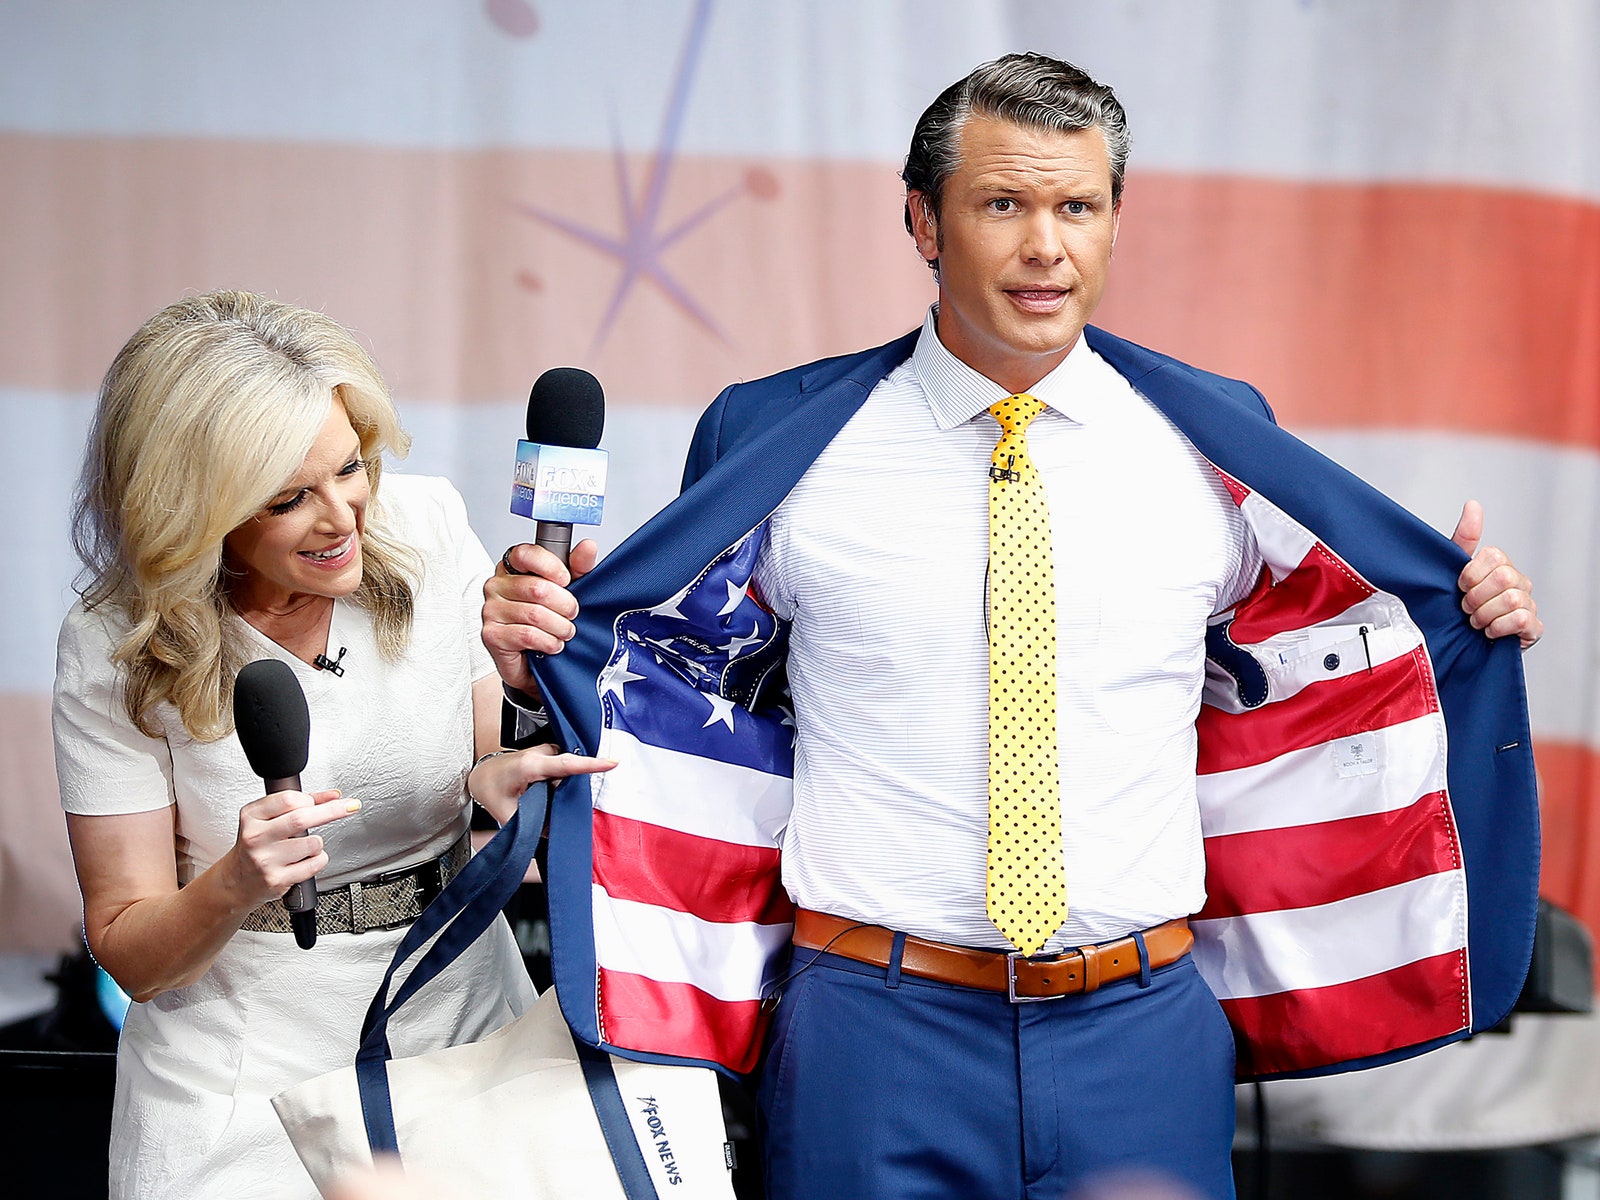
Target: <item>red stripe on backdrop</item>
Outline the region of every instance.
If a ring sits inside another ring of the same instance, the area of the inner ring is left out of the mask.
[[[714,201],[723,205],[652,258],[627,290],[606,338],[599,337],[625,269],[618,257],[533,215],[535,210],[625,244],[625,219],[610,151],[508,149],[458,150],[165,138],[43,137],[0,133],[0,330],[0,384],[81,392],[94,389],[115,351],[148,315],[187,292],[237,286],[318,308],[360,333],[396,394],[439,400],[505,400],[525,396],[532,378],[554,363],[594,370],[612,396],[643,404],[704,405],[728,383],[885,341],[917,326],[933,294],[932,279],[900,225],[902,187],[889,164],[682,156],[674,162],[658,226],[669,231]],[[629,163],[634,180],[650,178],[649,160]]]
[[[1410,963],[1387,972],[1338,985],[1220,1002],[1231,1023],[1255,1045],[1253,1056],[1242,1041],[1237,1070],[1241,1077],[1312,1069],[1341,1061],[1381,1054],[1459,1032],[1470,1022],[1464,951],[1455,951]],[[1442,994],[1457,998],[1441,1006],[1436,1000]],[[1312,1029],[1323,1035],[1313,1043],[1308,1034]]]
[[[697,1058],[716,1062],[743,1074],[756,1066],[767,1019],[758,1000],[732,1002],[720,1000],[689,984],[660,982],[634,974],[602,969],[598,972],[602,1038],[614,1046],[649,1053]]]
[[[1427,664],[1421,649],[1368,671],[1309,685],[1293,696],[1235,715],[1202,703],[1197,723],[1199,734],[1198,772],[1203,775],[1256,765],[1287,752],[1415,719],[1439,709]]]
[[[664,228],[721,195],[731,202],[661,255],[716,328],[699,323],[654,284],[631,291],[607,342],[594,344],[622,270],[614,258],[526,215],[526,205],[555,211],[614,235],[623,228],[609,153],[510,149],[455,151],[190,139],[0,136],[0,329],[0,385],[90,391],[116,349],[142,319],[186,290],[239,285],[325,308],[366,338],[397,392],[440,399],[500,399],[525,393],[530,377],[554,361],[595,369],[613,393],[643,404],[704,402],[728,381],[867,346],[917,325],[932,283],[903,230],[895,164],[683,157],[674,166]],[[1130,176],[1110,290],[1098,324],[1204,367],[1248,378],[1262,387],[1287,424],[1447,429],[1600,447],[1600,204],[1470,186],[1314,183],[1135,172]],[[1506,396],[1539,396],[1539,404],[1506,404]]]
[[[596,810],[593,831],[594,879],[613,898],[664,907],[714,922],[733,923],[785,924],[793,920],[794,906],[781,885],[779,851],[710,839]]]
[[[1197,917],[1204,919],[1323,905],[1458,868],[1461,864],[1453,823],[1443,792],[1434,792],[1399,810],[1315,824],[1210,837],[1205,840],[1207,903]]]
[[[1238,607],[1236,618],[1229,627],[1229,635],[1237,645],[1254,644],[1280,633],[1329,621],[1373,595],[1375,590],[1319,542],[1312,547],[1300,564],[1274,586],[1261,588]]]
[[[1534,750],[1540,790],[1542,860],[1540,894],[1577,915],[1593,930],[1600,931],[1600,887],[1597,878],[1595,822],[1600,810],[1600,752],[1586,745],[1542,740],[1535,736]],[[1596,961],[1596,982],[1600,986],[1600,960]]]
[[[1140,172],[1136,165],[1129,175],[1110,290],[1096,323],[1208,369],[1249,379],[1262,389],[1285,425],[1447,429],[1596,448],[1600,439],[1600,205],[1593,201],[1466,185],[1331,183]],[[1539,396],[1538,404],[1506,402],[1522,396]]]

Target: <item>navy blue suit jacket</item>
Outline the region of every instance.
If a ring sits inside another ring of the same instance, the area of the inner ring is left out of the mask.
[[[1467,624],[1455,580],[1466,560],[1458,547],[1352,475],[1276,426],[1266,400],[1250,385],[1202,371],[1090,327],[1088,343],[1171,420],[1266,520],[1309,530],[1317,543],[1299,574],[1289,562],[1253,596],[1256,618],[1242,605],[1236,623],[1292,628],[1290,599],[1315,621],[1329,587],[1355,587],[1374,604],[1388,603],[1422,647],[1389,673],[1438,714],[1441,757],[1448,730],[1448,787],[1428,832],[1436,859],[1459,875],[1460,900],[1436,921],[1460,926],[1461,947],[1424,965],[1383,1003],[1336,998],[1333,989],[1286,986],[1284,1008],[1246,997],[1228,1006],[1241,1042],[1241,1074],[1314,1074],[1400,1059],[1499,1023],[1520,992],[1531,953],[1538,875],[1538,820],[1520,655],[1515,639],[1493,642]],[[764,521],[879,382],[912,353],[915,332],[870,351],[822,361],[726,389],[702,416],[689,454],[682,494],[573,587],[583,609],[577,635],[561,655],[531,660],[568,745],[592,753],[602,749],[610,719],[601,682],[623,654],[626,619],[684,591],[764,529]],[[744,1070],[755,1056],[713,1036],[700,1042],[683,1030],[715,1016],[679,1019],[647,1010],[624,1017],[624,992],[598,997],[590,779],[570,780],[558,793],[552,817],[551,881],[557,981],[575,1033],[618,1053],[645,1058],[673,1056]],[[1237,685],[1201,707],[1202,774],[1209,744],[1230,744],[1216,762],[1247,761],[1291,704],[1277,705],[1249,638],[1234,642],[1224,624],[1207,639],[1215,661]],[[756,711],[783,683],[778,667],[724,692]],[[1354,675],[1340,681],[1354,713],[1375,702],[1353,694],[1384,682],[1368,656],[1370,682]],[[1361,865],[1330,864],[1329,897],[1358,886]],[[1381,1037],[1353,1036],[1341,1028],[1348,1020],[1389,1020],[1394,1028]],[[1223,977],[1238,949],[1225,934],[1205,957]],[[758,1017],[729,1016],[740,1030],[733,1043],[760,1037]],[[1298,704],[1315,715],[1313,697],[1334,692],[1306,688]],[[1208,877],[1208,891],[1229,895],[1229,881]],[[772,656],[781,661],[782,629],[771,638]],[[1256,894],[1240,911],[1275,903]],[[1362,980],[1353,979],[1344,990],[1359,1000]],[[692,912],[694,898],[663,902]],[[713,645],[718,633],[709,627],[698,644]]]

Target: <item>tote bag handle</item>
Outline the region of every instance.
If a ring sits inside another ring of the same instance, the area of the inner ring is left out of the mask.
[[[359,1094],[370,1151],[400,1155],[386,1067],[392,1054],[387,1034],[388,1021],[414,994],[443,971],[493,923],[521,883],[543,830],[549,802],[549,784],[537,781],[524,792],[515,814],[422,912],[401,941],[365,1016],[355,1066]],[[659,1200],[633,1133],[608,1054],[574,1037],[574,1043],[602,1132],[628,1200]],[[391,1000],[388,995],[395,975],[404,962],[442,929],[443,933],[413,967]]]

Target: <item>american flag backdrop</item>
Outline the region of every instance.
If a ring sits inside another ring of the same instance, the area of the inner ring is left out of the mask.
[[[10,0],[0,11],[0,477],[11,518],[0,532],[0,948],[48,953],[74,943],[78,905],[51,766],[47,712],[55,631],[72,598],[66,516],[94,390],[113,352],[146,316],[184,292],[241,286],[326,310],[356,330],[386,373],[417,446],[403,469],[450,475],[492,551],[526,534],[505,510],[526,387],[548,365],[585,365],[607,385],[613,473],[601,543],[609,548],[672,495],[695,414],[727,382],[875,344],[916,325],[933,290],[900,225],[899,163],[915,117],[940,89],[983,59],[1026,47],[1070,58],[1117,88],[1135,139],[1110,290],[1096,321],[1115,332],[1263,388],[1282,422],[1447,533],[1468,495],[1485,501],[1489,533],[1533,575],[1551,636],[1527,658],[1532,727],[1543,790],[1545,894],[1592,920],[1600,919],[1594,839],[1600,641],[1591,600],[1600,567],[1600,11],[1594,0],[1164,0],[1088,5],[1019,0],[820,0],[797,6],[722,0],[495,0],[442,6],[418,0],[296,0],[248,6],[165,0],[126,5]],[[1600,1127],[1599,1050],[1593,1023],[1505,1040],[1523,1131]],[[640,645],[617,675],[616,709],[636,688],[625,676],[666,670],[681,680],[708,649]],[[626,902],[648,915],[657,881],[636,881]],[[618,1015],[630,960],[617,949]],[[1458,1115],[1473,1072],[1447,1095]],[[639,636],[672,641],[657,616]]]

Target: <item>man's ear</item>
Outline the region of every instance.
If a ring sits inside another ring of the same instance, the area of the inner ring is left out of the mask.
[[[907,203],[912,235],[920,255],[928,262],[934,262],[939,255],[937,222],[930,199],[925,192],[914,190],[907,192]]]

